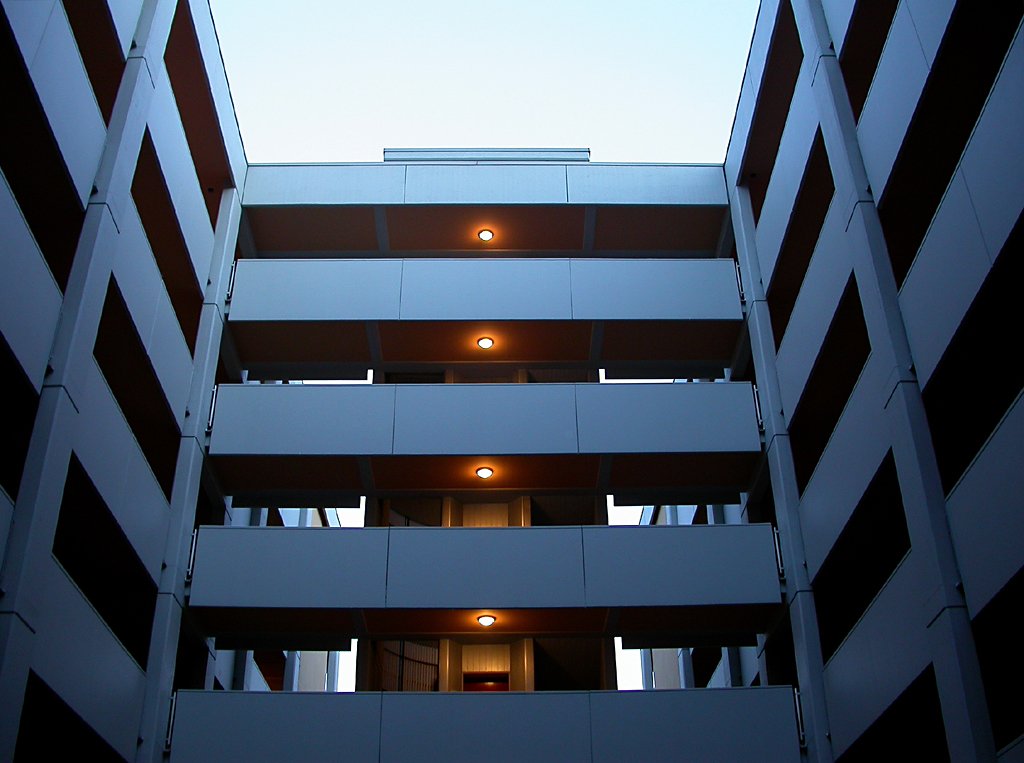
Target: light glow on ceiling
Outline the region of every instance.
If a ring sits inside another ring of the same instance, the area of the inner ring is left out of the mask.
[[[477,234],[480,240],[484,242],[490,242],[494,237],[494,233],[491,229],[480,229]]]
[[[489,627],[493,625],[496,621],[496,617],[492,615],[482,615],[476,618],[480,625],[484,627]]]
[[[482,349],[489,349],[493,347],[495,343],[493,338],[488,336],[484,336],[477,339],[476,344]]]
[[[489,467],[484,466],[476,469],[475,472],[478,477],[482,479],[488,479],[494,474],[494,470]]]

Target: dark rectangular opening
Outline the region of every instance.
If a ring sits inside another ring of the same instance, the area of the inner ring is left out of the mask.
[[[766,297],[769,310],[776,348],[780,345],[788,324],[834,194],[834,183],[822,135],[819,128],[812,145],[780,253],[776,263]]]
[[[803,58],[803,53],[789,0],[782,0],[770,43],[754,115],[752,119],[740,182],[749,188],[752,203],[755,225],[758,221],[777,156]]]
[[[691,650],[691,657],[693,672],[694,688],[704,688],[708,686],[714,673],[721,661],[723,654],[721,647],[696,647]]]
[[[785,685],[798,686],[795,650],[790,619],[788,612],[780,621],[777,626],[767,637],[764,647],[764,659],[767,675],[764,681],[765,685]]]
[[[766,469],[762,471],[748,495],[745,509],[748,523],[768,523],[777,527],[776,507],[774,501],[774,495]]]
[[[923,390],[923,400],[944,491],[950,493],[1008,410],[1024,389],[1024,365],[1007,357],[1007,339],[1017,334],[1012,327],[1019,325],[1016,289],[1024,275],[1024,214],[1018,220],[992,268]],[[997,372],[989,372],[995,364],[999,367]]]
[[[823,657],[826,661],[834,654],[909,551],[911,545],[894,458],[890,451],[883,460],[817,574],[812,584]]]
[[[98,614],[143,670],[145,670],[156,603],[157,587],[126,536],[76,456],[72,454],[68,468],[52,551],[54,556]]]
[[[1019,570],[1008,583],[997,593],[972,621],[972,629],[997,750],[1005,747],[1024,734],[1024,715],[1020,710],[1020,688],[1024,683],[1024,667],[1017,657],[1019,650],[1019,620],[1024,604],[1024,570]]]
[[[284,651],[277,649],[253,650],[253,659],[268,686],[271,691],[282,691],[284,686],[284,676],[286,664],[286,657]]]
[[[789,425],[789,430],[798,487],[801,492],[805,489],[853,390],[870,352],[870,344],[855,280],[852,276],[846,286],[795,411]]]
[[[34,672],[30,672],[27,682],[13,761],[31,763],[47,760],[63,760],[124,761],[122,757],[91,727],[43,681]]]
[[[203,292],[198,282],[164,177],[154,145],[147,128],[142,144],[132,185],[132,195],[148,241],[162,276],[164,284],[190,352],[194,353],[203,298]]]
[[[200,487],[198,495],[194,523],[194,528],[204,525],[221,526],[225,524],[226,514],[223,498],[218,497],[211,497],[206,487]]]
[[[441,384],[445,383],[445,371],[431,372],[390,372],[386,371],[383,375],[383,383],[388,384]]]
[[[206,674],[210,654],[207,648],[206,639],[197,631],[186,612],[180,622],[172,686],[172,692],[180,689],[193,690],[203,690],[206,685]]]
[[[897,285],[902,285],[978,119],[1024,13],[1024,4],[1014,2],[990,4],[959,0],[950,19],[920,99],[884,191],[875,189],[881,197],[878,209]]]
[[[4,378],[4,417],[8,455],[0,460],[0,486],[11,497],[12,501],[16,501],[33,429],[39,402],[39,395],[4,337],[0,334],[0,378]]]
[[[366,521],[367,526],[396,527],[438,527],[442,526],[443,503],[441,498],[411,498],[396,497],[377,499],[375,516],[378,521],[371,524],[372,517],[368,514]]]
[[[124,70],[125,63],[115,25],[106,4],[98,4],[91,0],[63,0],[63,4],[84,65],[104,121],[109,124]]]
[[[164,60],[195,169],[212,226],[216,227],[221,191],[233,185],[221,129],[194,26],[189,3],[177,3]]]
[[[610,688],[604,684],[603,667],[608,641],[600,638],[535,638],[533,642],[534,670],[534,687],[536,691],[592,691]]]
[[[929,665],[875,721],[838,759],[844,763],[869,762],[888,760],[950,761],[945,735],[945,730],[933,668]]]
[[[563,495],[530,496],[530,525],[538,527],[543,526],[584,526],[608,524],[606,499],[604,497]]]
[[[850,20],[839,59],[840,66],[855,120],[858,121],[867,97],[895,15],[899,0],[858,0]]]
[[[5,13],[0,13],[0,70],[4,73],[0,81],[0,95],[5,109],[4,118],[0,120],[0,168],[58,286],[63,292],[66,287],[85,214],[82,204],[64,161]]]
[[[94,349],[94,356],[107,383],[168,501],[171,497],[180,439],[180,432],[147,353],[116,282],[110,278]]]
[[[267,517],[266,526],[273,527],[284,527],[285,525],[280,510],[274,506],[267,509]]]
[[[790,424],[790,438],[797,475],[797,487],[803,493],[837,424],[863,368],[871,349],[855,280],[851,276],[827,332]]]

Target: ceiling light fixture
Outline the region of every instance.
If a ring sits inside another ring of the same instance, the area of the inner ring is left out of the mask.
[[[494,237],[494,231],[485,228],[478,231],[478,237],[481,241],[486,242],[491,241]]]
[[[482,615],[476,618],[480,625],[484,627],[489,627],[493,625],[496,621],[495,617],[491,615]]]
[[[482,479],[488,479],[494,474],[494,470],[492,468],[484,466],[485,467],[480,467],[475,470],[477,476]]]
[[[491,349],[494,345],[494,339],[488,336],[484,336],[477,339],[476,344],[482,349]]]

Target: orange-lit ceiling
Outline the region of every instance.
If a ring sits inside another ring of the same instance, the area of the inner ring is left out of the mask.
[[[287,252],[327,255],[334,253],[538,251],[536,252],[617,251],[714,252],[728,208],[721,206],[632,206],[624,205],[596,206],[589,221],[586,207],[579,205],[401,205],[380,207],[380,214],[371,206],[298,205],[294,206],[253,206],[245,207],[257,251],[269,255]],[[483,243],[476,234],[485,228],[495,231],[494,240]]]

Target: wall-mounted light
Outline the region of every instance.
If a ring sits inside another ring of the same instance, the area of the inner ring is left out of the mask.
[[[485,627],[489,627],[493,625],[496,621],[496,617],[489,615],[482,615],[477,617],[477,621],[481,626]]]
[[[484,466],[485,467],[480,467],[475,470],[477,476],[482,479],[488,479],[494,474],[494,470],[492,468]]]
[[[482,349],[489,349],[493,347],[495,343],[494,339],[488,336],[484,336],[477,339],[476,344]]]
[[[494,237],[494,231],[485,228],[478,231],[477,235],[480,240],[484,242],[490,242]]]

